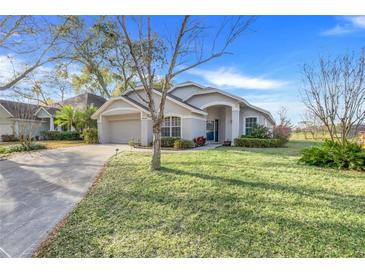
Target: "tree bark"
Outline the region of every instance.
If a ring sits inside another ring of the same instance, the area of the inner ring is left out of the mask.
[[[153,151],[151,163],[150,168],[151,171],[158,170],[160,169],[161,165],[161,127],[159,123],[158,122],[154,122],[153,129]]]

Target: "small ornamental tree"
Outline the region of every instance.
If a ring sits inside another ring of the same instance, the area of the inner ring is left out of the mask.
[[[348,142],[347,140],[350,132],[353,128],[357,129],[365,120],[365,49],[358,54],[347,54],[341,55],[335,58],[320,58],[318,64],[312,65],[304,64],[303,71],[303,77],[304,85],[302,95],[304,103],[310,113],[318,118],[325,127],[330,136],[331,140],[344,145]]]
[[[132,66],[140,83],[143,88],[143,96],[137,92],[136,93],[145,104],[147,106],[152,123],[153,139],[152,143],[153,147],[152,157],[150,166],[151,170],[159,170],[161,163],[161,127],[164,120],[164,112],[167,93],[170,88],[175,77],[198,66],[209,62],[226,54],[230,54],[229,47],[246,31],[253,21],[253,17],[245,17],[237,16],[225,17],[221,24],[215,27],[211,26],[207,26],[197,18],[190,16],[183,16],[181,22],[172,28],[177,31],[166,36],[153,30],[150,16],[128,19],[124,16],[120,16],[117,20],[122,31],[119,35],[125,39]],[[157,101],[153,91],[157,82],[159,82],[159,90],[160,96]],[[132,28],[128,25],[135,24]],[[128,88],[134,89],[133,85]],[[130,30],[138,30],[133,32]],[[206,32],[210,29],[210,33]]]

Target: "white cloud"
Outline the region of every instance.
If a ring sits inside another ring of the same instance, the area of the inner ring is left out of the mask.
[[[321,34],[325,36],[335,36],[342,35],[359,31],[364,30],[365,30],[365,16],[343,16],[345,17],[341,17],[342,21],[342,22],[338,24],[334,27],[330,29],[323,31]]]
[[[275,89],[280,88],[286,85],[286,82],[271,79],[267,79],[262,77],[254,77],[242,74],[238,72],[231,68],[225,68],[223,67],[216,70],[212,70],[194,69],[188,72],[193,75],[199,76],[209,83],[221,87],[231,88],[254,89]]]
[[[278,120],[278,112],[283,105],[288,111],[288,116],[292,123],[295,124],[302,120],[302,117],[305,112],[306,108],[305,106],[298,98],[289,96],[284,94],[269,94],[254,94],[241,96],[247,100],[254,105],[270,111],[274,118]]]

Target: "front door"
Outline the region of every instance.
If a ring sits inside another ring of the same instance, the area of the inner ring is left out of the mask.
[[[206,125],[206,137],[207,141],[218,142],[218,120],[207,120]]]

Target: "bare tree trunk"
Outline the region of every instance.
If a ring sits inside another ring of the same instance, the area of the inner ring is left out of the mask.
[[[150,168],[151,171],[155,170],[159,170],[161,166],[161,127],[159,123],[158,122],[154,122],[153,129],[153,151],[151,163]]]

